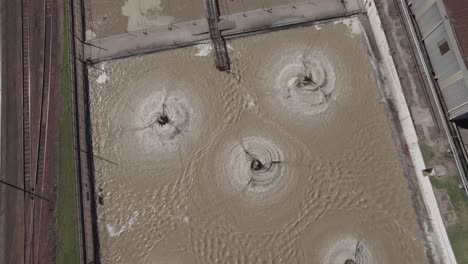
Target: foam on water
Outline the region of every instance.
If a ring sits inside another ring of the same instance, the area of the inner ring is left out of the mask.
[[[371,263],[382,263],[378,262],[369,250],[365,242],[356,239],[351,237],[345,237],[340,240],[331,243],[327,249],[328,250],[323,257],[320,263],[327,264],[345,264],[360,263],[364,264]]]
[[[349,29],[351,34],[351,36],[355,36],[360,35],[362,34],[364,30],[361,23],[357,17],[353,17],[351,18],[347,18],[340,20],[334,22],[334,24],[342,24],[346,25]]]
[[[286,106],[291,108],[292,110],[306,114],[317,114],[327,109],[328,103],[332,98],[332,94],[335,88],[335,78],[334,71],[331,65],[324,56],[316,54],[310,54],[307,50],[303,53],[299,50],[295,53],[287,55],[277,63],[284,63],[283,67],[280,72],[277,79],[276,88],[279,89],[279,94]]]
[[[196,46],[197,52],[195,55],[196,56],[207,56],[211,53],[212,49],[212,45],[211,43],[207,43],[205,44],[200,44]]]
[[[106,80],[107,82],[109,78],[108,75],[104,72],[102,73],[98,76],[97,80],[96,80],[98,84],[102,84],[106,82]]]
[[[280,185],[290,185],[291,180],[286,179],[283,177],[291,177],[286,165],[282,163],[285,159],[284,155],[281,149],[273,143],[263,138],[254,137],[242,138],[238,143],[226,148],[226,152],[218,156],[224,160],[221,164],[222,170],[215,174],[223,179],[217,179],[226,189],[225,191],[230,194],[238,193],[244,190],[243,197],[257,202],[261,201],[266,202],[260,196],[265,196],[264,192],[276,193],[275,195],[285,195],[276,192],[280,190],[287,193],[288,186],[277,186]]]
[[[107,63],[105,62],[100,64],[100,69],[99,74],[96,80],[97,84],[100,85],[104,84],[105,83],[109,80],[109,77],[106,70],[107,66]]]
[[[119,236],[128,229],[132,227],[136,222],[138,218],[139,214],[138,212],[133,212],[133,213],[128,220],[128,222],[120,226],[116,225],[109,224],[106,224],[106,228],[109,234],[109,236],[113,237],[117,237]]]
[[[203,43],[205,44],[200,44],[195,46],[195,47],[197,50],[195,54],[195,56],[200,57],[205,57],[211,54],[212,50],[212,44],[210,43]],[[228,51],[232,51],[234,50],[232,46],[229,44],[227,44],[227,47]]]
[[[91,40],[95,38],[96,38],[96,34],[91,30],[87,29],[89,30],[86,30],[85,34],[86,38],[86,40]]]

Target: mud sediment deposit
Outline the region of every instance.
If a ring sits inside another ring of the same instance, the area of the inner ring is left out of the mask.
[[[374,71],[369,61],[364,34],[357,19],[349,19],[341,23],[330,23],[315,27],[292,29],[229,41],[233,73],[227,74],[216,70],[209,50],[202,50],[201,46],[175,50],[99,64],[103,71],[90,70],[91,110],[95,154],[114,162],[118,165],[95,159],[97,188],[102,188],[103,205],[98,206],[98,219],[103,263],[414,263],[427,263],[422,232],[419,228],[408,189],[381,100]]]
[[[121,34],[130,31],[148,29],[154,26],[168,25],[174,23],[190,21],[205,18],[204,1],[184,0],[85,0],[86,14],[88,21],[87,29],[89,29],[89,38],[98,38],[110,36],[116,34]],[[238,0],[220,1],[220,11],[221,15],[243,12],[258,9],[266,9],[273,6],[284,5],[293,5],[296,1],[286,0],[266,0],[258,1]],[[310,5],[315,5],[311,1]]]

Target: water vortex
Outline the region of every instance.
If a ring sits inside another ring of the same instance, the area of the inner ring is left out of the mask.
[[[328,250],[321,260],[321,263],[326,264],[357,264],[378,263],[377,259],[373,256],[365,242],[363,241],[352,238],[346,238],[334,242],[328,249]]]
[[[284,155],[278,147],[272,143],[262,138],[252,137],[242,139],[238,144],[233,146],[230,152],[230,158],[226,165],[226,169],[232,169],[237,172],[233,177],[229,177],[229,182],[231,186],[245,187],[250,191],[263,191],[273,187],[279,177],[284,177],[284,166],[280,163],[284,160]]]
[[[176,96],[169,96],[163,93],[157,93],[156,95],[148,98],[143,102],[138,121],[141,128],[141,136],[145,142],[150,142],[156,139],[162,145],[172,142],[177,139],[190,129],[191,121],[191,112],[192,112],[187,103],[183,98]]]
[[[280,90],[282,101],[292,108],[305,113],[314,114],[320,113],[326,109],[330,100],[335,87],[335,77],[333,69],[327,59],[321,56],[303,55],[297,55],[289,59],[280,71],[277,80],[277,86]]]

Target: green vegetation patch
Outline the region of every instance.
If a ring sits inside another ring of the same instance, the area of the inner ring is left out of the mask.
[[[72,117],[71,78],[71,65],[72,61],[71,54],[70,13],[66,9],[64,15],[63,50],[63,62],[61,76],[61,93],[64,104],[64,110],[60,126],[59,143],[59,163],[58,186],[58,242],[57,263],[62,264],[78,264],[80,259],[79,256],[79,251],[77,217],[76,185],[73,142],[74,142]]]
[[[426,166],[430,166],[431,162],[432,162],[434,157],[434,153],[432,149],[429,145],[422,143],[420,144],[419,145],[423,157],[424,163],[425,161]]]
[[[436,189],[443,191],[447,193],[454,208],[457,216],[457,223],[448,227],[447,230],[455,255],[459,264],[468,264],[468,199],[464,191],[459,188],[460,180],[458,175],[450,177],[442,178],[431,177],[431,182]]]

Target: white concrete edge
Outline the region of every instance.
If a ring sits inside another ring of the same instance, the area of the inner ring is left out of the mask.
[[[394,105],[398,113],[398,118],[401,124],[403,137],[405,138],[410,154],[410,158],[413,165],[424,203],[427,210],[436,240],[439,255],[443,263],[450,264],[456,264],[457,262],[447,234],[430,180],[423,175],[422,171],[426,168],[419,145],[419,143],[413,121],[408,108],[399,78],[387,40],[374,0],[364,0],[364,4],[376,43],[382,58],[380,65],[381,70],[384,75],[389,77],[386,80],[388,89],[392,96]]]

